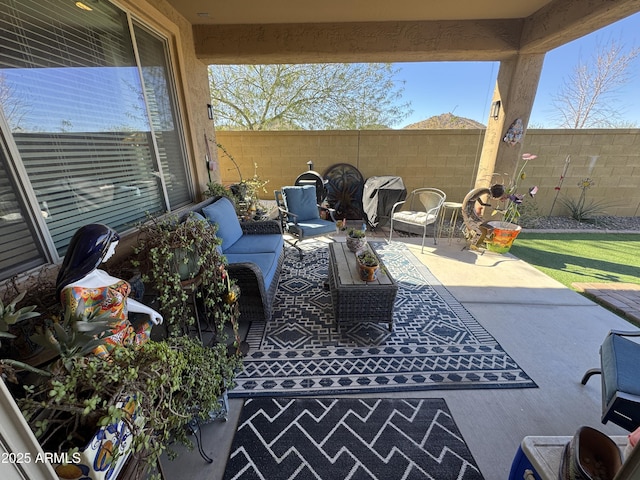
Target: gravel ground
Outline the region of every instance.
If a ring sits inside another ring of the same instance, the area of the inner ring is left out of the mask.
[[[524,230],[584,230],[640,232],[640,216],[632,217],[600,216],[593,222],[579,222],[570,217],[557,217],[540,217],[521,222]]]

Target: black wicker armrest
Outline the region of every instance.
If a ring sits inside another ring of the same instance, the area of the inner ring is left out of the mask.
[[[264,295],[265,287],[262,272],[256,264],[251,262],[243,262],[241,263],[228,263],[227,269],[232,278],[237,280],[241,288],[241,294],[250,295]]]
[[[247,222],[243,222],[240,224],[244,234],[250,235],[257,234],[282,234],[282,230],[280,224],[277,220],[269,220],[267,221]]]

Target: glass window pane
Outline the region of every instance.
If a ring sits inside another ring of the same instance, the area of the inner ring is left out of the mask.
[[[185,165],[185,156],[183,150],[183,143],[179,128],[175,99],[172,93],[176,90],[171,87],[166,42],[138,24],[134,23],[135,38],[140,60],[145,91],[154,133],[158,149],[158,154],[161,164],[170,205],[173,208],[190,202],[191,198]]]
[[[0,4],[0,84],[10,100],[4,109],[31,185],[39,203],[48,206],[47,225],[59,254],[63,255],[70,238],[79,226],[93,222],[105,223],[119,231],[129,228],[148,213],[167,210],[139,73],[125,13],[108,2],[91,2],[92,11],[81,10],[71,2],[60,0],[22,0]],[[166,157],[174,155],[166,146]],[[178,175],[170,167],[171,175]]]
[[[0,147],[0,280],[4,280],[19,272],[38,265],[44,263],[44,257],[37,247],[37,243],[26,219],[25,211],[16,195],[14,186],[10,179],[4,149]]]

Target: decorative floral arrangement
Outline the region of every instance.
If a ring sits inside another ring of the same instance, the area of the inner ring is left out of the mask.
[[[492,194],[495,198],[499,197],[501,201],[508,202],[504,209],[496,209],[493,213],[503,213],[503,222],[509,223],[518,224],[520,217],[519,207],[523,202],[525,198],[525,194],[517,193],[519,181],[526,178],[525,168],[528,162],[537,158],[535,154],[526,153],[521,156],[524,162],[511,186],[507,188],[500,184],[492,185],[491,190]],[[528,189],[528,195],[533,198],[538,191],[538,186],[533,186]]]

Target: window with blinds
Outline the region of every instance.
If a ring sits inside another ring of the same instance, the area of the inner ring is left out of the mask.
[[[7,159],[4,148],[0,148],[0,272],[5,272],[9,276],[43,263],[44,257],[38,246],[35,237],[29,227],[29,223],[26,220],[26,210],[16,194],[16,189],[10,179]]]
[[[188,203],[191,199],[183,140],[180,131],[166,40],[136,22],[134,35],[130,30],[127,14],[107,1],[85,2],[92,10],[84,10],[65,0],[21,0],[0,2],[0,90],[3,112],[10,127],[12,137],[27,175],[20,183],[32,189],[58,255],[63,256],[71,237],[81,225],[95,222],[104,223],[119,231],[124,231],[145,218],[146,212],[157,213]],[[20,241],[1,244],[0,254],[10,256]],[[6,278],[3,265],[0,269],[0,278]]]
[[[190,202],[191,198],[190,192],[185,188],[189,184],[183,162],[176,162],[175,159],[181,159],[186,156],[182,150],[184,144],[177,120],[176,102],[174,96],[175,89],[171,83],[171,77],[166,74],[170,71],[168,60],[166,42],[158,37],[138,23],[134,22],[135,39],[139,55],[146,98],[158,151],[158,157],[164,173],[164,180],[170,204],[173,208]]]

